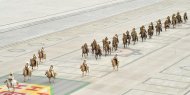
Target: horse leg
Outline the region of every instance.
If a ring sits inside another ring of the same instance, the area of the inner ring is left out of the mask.
[[[50,78],[47,79],[49,79],[49,83],[51,83]]]
[[[13,88],[13,92],[12,90],[13,94],[15,90],[14,84],[12,88]]]
[[[85,71],[85,77],[87,75],[87,71]]]
[[[8,84],[5,86],[7,86],[9,93],[10,91],[10,89]]]
[[[87,56],[85,55],[87,54],[84,54],[85,60]]]
[[[55,81],[55,77],[53,77],[53,84]]]
[[[26,81],[26,77],[24,75],[24,83]]]
[[[84,70],[82,73],[82,78],[84,75]]]

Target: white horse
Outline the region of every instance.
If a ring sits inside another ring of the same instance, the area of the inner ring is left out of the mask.
[[[9,92],[11,87],[12,88],[12,92],[16,91],[15,90],[15,86],[17,86],[19,84],[17,80],[13,79],[14,80],[9,79],[5,80],[4,84],[5,82]]]

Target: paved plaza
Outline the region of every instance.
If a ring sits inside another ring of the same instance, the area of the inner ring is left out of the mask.
[[[101,0],[89,1],[79,6],[77,3],[81,0],[76,0],[75,3],[66,3],[67,7],[60,4],[67,1],[58,0],[55,4],[51,0],[47,0],[47,3],[31,11],[39,10],[40,14],[33,13],[33,14],[27,17],[17,19],[14,17],[10,19],[1,18],[2,19],[0,30],[0,79],[0,95],[7,95],[6,93],[7,88],[3,82],[7,79],[9,73],[14,72],[15,79],[19,81],[19,85],[13,95],[18,95],[15,93],[20,93],[22,95],[39,95],[43,94],[48,95],[190,95],[190,21],[184,22],[176,26],[176,28],[171,28],[166,31],[162,31],[160,36],[154,35],[152,39],[148,39],[144,42],[141,42],[140,36],[137,43],[126,48],[123,48],[122,39],[122,34],[127,30],[131,31],[134,26],[139,34],[139,27],[144,24],[146,28],[151,21],[155,23],[159,19],[161,19],[163,23],[167,16],[170,16],[174,13],[180,12],[182,16],[185,11],[189,17],[190,15],[190,0],[161,0]],[[110,42],[115,34],[119,34],[119,49],[108,56],[103,56],[99,59],[95,59],[94,55],[90,53],[87,60],[90,70],[89,74],[87,76],[81,77],[80,65],[85,58],[82,58],[81,53],[81,47],[85,42],[90,46],[91,43],[95,38],[102,48],[102,39],[107,36]],[[44,47],[48,58],[43,63],[39,63],[39,67],[34,69],[31,79],[24,83],[22,73],[25,64],[34,54],[38,55],[38,50]],[[54,65],[54,69],[58,74],[54,83],[49,83],[45,75],[45,71],[49,69],[50,65]],[[111,60],[115,54],[118,54],[119,63],[119,71],[113,71]],[[83,11],[79,10],[77,14],[67,16],[68,14],[52,15],[50,14],[54,14],[81,8],[84,7]],[[60,9],[56,10],[48,11],[43,13],[41,9],[46,8],[48,4],[52,5],[48,7]],[[85,7],[94,6],[92,9],[87,8],[85,13]],[[40,5],[45,0],[41,0],[37,3]],[[44,15],[51,15],[40,19],[37,17],[43,17]],[[24,9],[19,11],[25,15]],[[29,2],[32,3],[37,6],[35,1]],[[51,18],[56,18],[56,20],[52,20]],[[95,6],[97,4],[102,6]],[[11,3],[14,4],[13,0]]]

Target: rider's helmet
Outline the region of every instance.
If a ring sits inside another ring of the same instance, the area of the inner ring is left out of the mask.
[[[177,12],[177,15],[179,15],[179,12]]]
[[[51,68],[53,68],[53,65],[50,65]]]
[[[29,65],[29,62],[26,62],[26,65]]]

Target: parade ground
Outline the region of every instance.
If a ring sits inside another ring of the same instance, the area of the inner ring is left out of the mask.
[[[0,8],[2,9],[0,17],[0,95],[190,95],[190,19],[180,24],[177,24],[175,28],[171,27],[166,32],[164,28],[160,35],[156,36],[154,32],[152,39],[146,39],[143,43],[139,35],[140,26],[144,25],[146,30],[151,21],[155,25],[159,18],[163,24],[167,16],[172,16],[172,14],[179,12],[182,17],[186,11],[189,19],[190,17],[190,0],[54,0],[40,0],[36,1],[14,0],[0,0]],[[94,54],[90,53],[86,58],[82,57],[82,53],[81,46],[87,43],[90,50],[91,46],[90,45],[95,38],[97,42],[102,47],[102,41],[106,36],[110,42],[115,34],[118,34],[119,42],[119,46],[117,51],[112,51],[110,55],[104,57],[104,51],[102,57],[96,60]],[[23,79],[23,69],[26,63],[30,61],[34,53],[38,58],[38,52],[43,46],[47,57],[43,62],[39,63],[39,66],[33,70],[31,79],[24,82]],[[127,48],[123,48],[122,35],[128,30],[130,33],[134,27],[135,28],[140,39],[134,46],[132,42]],[[15,78],[19,83],[14,93],[8,92],[6,85],[4,82],[7,79],[10,72],[12,71]],[[51,84],[45,74],[45,72],[50,69],[50,65],[54,65],[54,70],[57,74],[56,79]],[[89,73],[85,76],[82,77],[80,66],[85,59],[89,67]],[[118,55],[119,65],[118,71],[114,71],[112,65],[111,60],[116,54]]]

